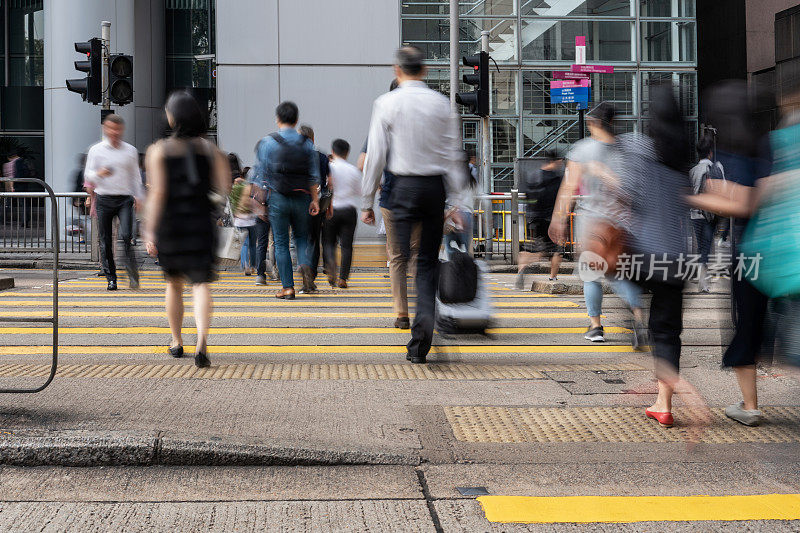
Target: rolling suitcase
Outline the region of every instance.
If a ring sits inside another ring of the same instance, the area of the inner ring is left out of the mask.
[[[471,301],[464,303],[443,303],[437,294],[436,302],[437,316],[436,327],[440,334],[462,334],[475,333],[486,334],[486,330],[491,327],[493,318],[493,309],[488,279],[488,266],[483,261],[475,261],[478,268],[478,281],[475,296]]]

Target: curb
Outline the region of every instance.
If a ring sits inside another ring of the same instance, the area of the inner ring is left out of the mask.
[[[68,466],[73,467],[169,465],[174,466],[322,466],[345,465],[420,465],[421,459],[418,455],[362,450],[332,450],[251,443],[229,442],[214,438],[178,437],[120,432],[101,433],[80,431],[53,432],[27,435],[6,431],[0,433],[0,464],[19,466]]]

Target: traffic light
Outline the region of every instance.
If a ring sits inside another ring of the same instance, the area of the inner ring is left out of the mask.
[[[484,117],[489,116],[489,54],[485,52],[481,52],[471,56],[463,56],[463,65],[474,68],[474,74],[465,74],[463,77],[463,83],[470,85],[475,86],[477,90],[466,93],[457,93],[456,100],[461,105],[468,106],[473,114]]]
[[[87,77],[80,79],[72,79],[66,80],[66,86],[69,91],[81,94],[83,100],[95,104],[102,103],[102,42],[100,38],[94,38],[86,42],[78,42],[74,43],[75,51],[87,55],[87,60],[74,62],[75,69],[81,72],[87,73]]]
[[[109,94],[112,104],[123,105],[133,102],[133,60],[132,56],[124,54],[115,54],[110,56],[109,61]]]

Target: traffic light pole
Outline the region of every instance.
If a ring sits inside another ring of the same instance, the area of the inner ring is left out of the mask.
[[[483,180],[484,192],[488,197],[492,191],[490,157],[491,150],[490,137],[490,123],[488,115],[481,118],[481,168]],[[492,203],[491,198],[486,198],[484,206],[484,220],[485,254],[484,259],[488,261],[492,259],[493,239],[493,222]],[[481,38],[481,51],[489,53],[489,31],[482,31]],[[489,87],[484,88],[488,91]]]
[[[111,109],[111,105],[109,89],[109,63],[111,32],[111,22],[107,21],[102,21],[101,26],[102,54],[102,100],[101,121]]]
[[[459,4],[458,0],[450,0],[450,94],[451,108],[454,114],[460,114],[456,100],[456,96],[459,88],[459,61],[460,57],[459,50]]]

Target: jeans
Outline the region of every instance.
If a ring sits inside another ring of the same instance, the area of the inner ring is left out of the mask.
[[[254,227],[256,236],[255,238],[256,248],[255,253],[257,276],[266,276],[266,260],[269,242],[270,223],[259,218]]]
[[[462,232],[445,234],[444,240],[445,252],[449,259],[452,250],[451,243],[455,242],[459,247],[463,245],[467,253],[469,253],[470,247],[470,241],[472,238],[472,212],[466,211],[460,211],[464,227]]]
[[[287,196],[272,190],[269,202],[269,215],[275,246],[275,256],[280,278],[284,289],[294,288],[292,262],[289,247],[289,229],[291,225],[299,265],[309,265],[308,246],[308,236],[310,220],[309,209],[311,200],[310,196],[303,194]]]
[[[408,353],[411,357],[423,358],[427,356],[432,344],[435,315],[435,300],[438,282],[438,254],[443,235],[445,199],[445,190],[442,176],[397,176],[391,195],[392,216],[395,243],[400,249],[403,257],[407,263],[411,250],[412,233],[416,224],[421,224],[421,235],[416,274],[417,303],[412,330],[412,338],[407,345]]]
[[[320,203],[318,215],[310,217],[309,236],[309,263],[312,273],[312,279],[316,279],[320,257],[323,253],[321,240],[325,238],[320,236],[324,233],[324,226],[326,223],[326,212],[331,202],[332,198],[329,196],[320,198]]]
[[[105,195],[96,195],[96,203],[102,267],[108,281],[117,281],[116,268],[113,253],[114,249],[113,236],[113,220],[116,216],[119,221],[119,236],[123,241],[126,260],[125,266],[131,280],[138,281],[139,277],[132,241],[134,213],[134,200],[132,196]]]
[[[640,287],[631,281],[625,279],[619,280],[615,278],[606,278],[615,293],[632,309],[641,307],[641,295],[642,291]],[[593,317],[599,317],[602,313],[603,290],[601,281],[584,282],[584,294],[588,316]]]
[[[705,218],[701,219],[692,219],[692,221],[698,245],[697,248],[697,252],[700,256],[700,263],[704,265],[708,263],[708,255],[710,251],[716,226],[716,224],[709,223]]]
[[[247,231],[247,237],[241,253],[241,264],[243,268],[256,268],[257,254],[258,229],[256,225],[251,226],[240,228]]]
[[[336,255],[335,255],[337,239],[341,247],[341,266],[338,277],[343,280],[348,280],[352,261],[353,249],[353,241],[358,219],[358,215],[355,207],[348,207],[339,209],[334,209],[332,218],[326,221],[323,227],[324,261],[328,273],[332,278],[336,278]]]

